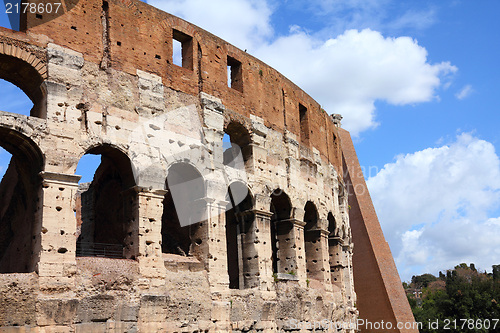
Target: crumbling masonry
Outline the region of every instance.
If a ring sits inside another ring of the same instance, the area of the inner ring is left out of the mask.
[[[290,331],[298,321],[306,331],[309,323],[326,320],[336,323],[351,323],[358,318],[353,278],[353,241],[349,219],[351,200],[345,179],[352,159],[343,159],[341,144],[350,140],[340,126],[340,117],[327,115],[313,99],[274,69],[213,35],[181,19],[134,0],[81,0],[67,13],[58,17],[33,12],[22,17],[23,33],[0,28],[0,77],[19,86],[34,103],[29,117],[0,111],[0,144],[14,156],[0,186],[0,332],[189,332]],[[84,154],[101,154],[101,162],[91,183],[78,185],[77,165]],[[401,296],[398,289],[386,292],[386,281],[377,275],[373,281],[382,294]],[[181,198],[188,206],[178,205],[173,188],[188,183],[190,190]],[[398,319],[396,312],[410,309],[396,310],[389,304],[381,318]],[[232,147],[224,150],[223,135],[229,137]],[[241,161],[239,167],[233,163],[239,146]],[[338,332],[333,326],[314,328]],[[388,273],[397,282],[395,268]],[[369,249],[378,246],[362,241]],[[234,193],[245,193],[236,201]]]

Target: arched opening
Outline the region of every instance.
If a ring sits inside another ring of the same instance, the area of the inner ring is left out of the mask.
[[[28,97],[20,88],[9,82],[2,79],[0,79],[0,91],[3,91],[0,95],[0,111],[6,111],[4,112],[15,113],[30,116],[30,111],[33,107],[33,103]]]
[[[306,266],[308,278],[320,279],[321,278],[317,275],[321,273],[321,262],[322,258],[321,247],[321,231],[318,226],[318,213],[315,205],[310,201],[308,201],[305,206],[304,222],[306,223],[304,231],[306,262]]]
[[[5,174],[6,171],[12,158],[12,154],[11,154],[7,151],[1,147],[0,148],[0,179],[2,179]]]
[[[135,184],[130,161],[127,155],[118,149],[108,145],[103,145],[90,149],[86,154],[100,155],[100,162],[90,183],[80,183],[77,195],[77,209],[76,214],[78,235],[76,256],[104,257],[109,258],[135,258],[134,241],[134,231],[135,219],[133,210],[136,199],[136,192],[131,189]],[[89,177],[93,170],[83,170],[80,166],[90,160],[82,158],[79,164],[78,171],[83,173],[83,179]],[[95,157],[89,164],[95,163]]]
[[[33,66],[21,59],[8,55],[0,53],[0,78],[11,83],[19,88],[31,101],[33,105],[29,111],[22,109],[14,109],[14,112],[41,118],[46,118],[46,94],[42,86],[43,80],[44,80],[40,74]],[[9,87],[16,95],[8,95],[8,102],[12,103],[14,101],[25,100],[22,93]],[[8,86],[6,82],[0,82],[1,86],[4,87]],[[11,110],[2,110],[11,112]]]
[[[294,247],[295,242],[292,237],[293,224],[290,219],[292,206],[288,195],[280,189],[276,189],[271,195],[271,205],[270,210],[273,214],[271,217],[271,241],[273,265],[273,271],[276,273],[292,273],[296,272],[295,254]]]
[[[21,134],[10,129],[0,128],[0,146],[5,149],[0,157],[8,158],[11,153],[10,163],[3,164],[5,168],[5,173],[0,183],[0,273],[22,273],[34,271],[38,258],[40,237],[39,232],[40,225],[36,219],[35,213],[39,205],[39,198],[41,191],[41,181],[39,174],[43,169],[44,161],[42,153],[33,141]]]
[[[164,196],[162,222],[162,252],[186,256],[191,254],[192,236],[198,227],[198,223],[206,219],[205,184],[203,177],[196,168],[186,163],[176,163],[169,168],[166,181],[166,188],[167,192]]]
[[[328,227],[329,235],[328,239],[329,257],[332,284],[336,285],[340,287],[342,284],[343,267],[342,260],[342,243],[341,239],[338,234],[338,229],[336,221],[332,213],[330,211],[327,218],[328,222]]]
[[[255,246],[256,232],[254,223],[255,217],[253,210],[253,200],[250,192],[245,184],[240,182],[233,182],[228,188],[226,199],[229,202],[225,213],[226,221],[226,232],[227,260],[229,280],[231,289],[241,289],[254,287],[258,285],[258,258]]]
[[[227,125],[225,129],[225,133],[229,139],[230,143],[229,147],[224,150],[224,165],[235,167],[239,167],[238,162],[240,162],[239,157],[243,161],[245,168],[251,160],[252,154],[252,150],[250,134],[244,126],[239,123],[233,121]],[[224,141],[224,147],[226,147],[226,143]]]

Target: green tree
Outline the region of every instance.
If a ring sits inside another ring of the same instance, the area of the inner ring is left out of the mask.
[[[460,330],[462,323],[459,319],[471,319],[478,323],[487,319],[491,320],[500,318],[500,279],[495,279],[490,275],[476,271],[474,265],[459,264],[452,270],[448,270],[445,276],[440,274],[439,280],[429,282],[422,290],[422,302],[420,307],[416,301],[410,302],[416,321],[424,323],[422,332],[450,332],[450,329],[445,330],[445,323],[457,323],[458,327],[448,326],[454,332],[500,332],[500,323],[495,330],[485,328],[475,324],[473,329],[467,328]],[[427,323],[439,321],[439,329],[431,329]],[[417,277],[414,282],[423,284],[428,277],[424,278]]]
[[[427,287],[429,283],[436,281],[437,279],[434,275],[430,274],[422,274],[424,275],[414,276],[413,275],[411,282],[414,288],[420,288]]]

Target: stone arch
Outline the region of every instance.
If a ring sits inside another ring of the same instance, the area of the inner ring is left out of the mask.
[[[38,174],[44,169],[44,157],[40,149],[31,139],[19,132],[9,128],[0,127],[0,145],[12,155],[11,161],[0,184],[0,273],[13,273],[30,272],[35,270],[40,239],[38,234],[39,222],[34,214],[39,207],[39,197],[41,189],[41,179]]]
[[[225,214],[226,220],[226,247],[229,282],[230,289],[238,289],[249,288],[258,286],[259,272],[259,266],[257,253],[255,248],[256,230],[255,226],[254,201],[253,196],[245,183],[239,181],[229,184],[226,200],[228,203]]]
[[[273,214],[271,217],[271,241],[273,265],[273,271],[276,273],[291,273],[296,270],[295,255],[294,247],[295,243],[293,237],[293,222],[291,221],[292,207],[291,201],[288,195],[282,190],[278,188],[272,192],[270,210]]]
[[[209,188],[206,181],[204,176],[208,172],[210,172],[208,168],[209,164],[204,155],[204,146],[196,144],[190,147],[186,150],[175,151],[171,151],[171,155],[167,155],[164,153],[162,161],[165,166],[164,174],[167,179],[171,168],[174,166],[185,165],[187,169],[184,171],[188,173],[191,169],[197,176],[193,178],[201,178],[203,181],[203,187],[205,190],[205,196]],[[164,182],[165,187],[167,182]]]
[[[32,139],[28,137],[28,133],[22,133],[22,132],[12,128],[6,127],[0,125],[0,145],[14,156],[23,156],[22,163],[31,168],[38,169],[39,171],[43,170],[45,159],[44,155],[36,143]]]
[[[191,254],[192,236],[200,223],[206,219],[206,185],[203,177],[196,167],[187,162],[178,162],[171,165],[168,170],[165,185],[167,192],[164,197],[163,205],[162,226],[162,252],[187,256]]]
[[[316,206],[312,201],[307,201],[304,207],[304,220],[305,224],[304,231],[305,253],[306,257],[306,267],[308,278],[315,278],[319,279],[317,275],[321,273],[321,261],[322,257],[321,238],[321,230],[319,226],[319,218]]]
[[[92,182],[80,185],[77,199],[81,203],[76,205],[81,210],[77,211],[77,226],[80,232],[77,242],[77,256],[99,256],[111,258],[135,258],[135,248],[138,243],[134,238],[137,234],[134,230],[136,224],[134,208],[137,197],[136,191],[133,190],[135,183],[130,158],[121,150],[115,146],[107,144],[93,146],[87,150],[85,154],[101,155],[101,162],[94,175]]]
[[[252,153],[251,138],[250,133],[245,126],[240,123],[236,121],[231,121],[224,127],[224,132],[228,135],[230,139],[231,147],[224,151],[224,165],[231,165],[231,163],[238,155],[241,151],[241,156],[246,167],[250,161],[252,157]]]
[[[46,60],[40,58],[38,54],[33,53],[19,46],[14,45],[6,41],[0,42],[0,78],[12,83],[21,89],[31,100],[34,103],[29,115],[41,118],[46,118],[46,91],[43,83],[47,78],[47,71]]]

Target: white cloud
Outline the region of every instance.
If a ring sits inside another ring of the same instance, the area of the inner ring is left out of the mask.
[[[495,217],[497,218],[489,218],[485,223],[486,226],[500,226],[500,217]]]
[[[209,1],[205,0],[148,0],[149,4],[169,13],[183,18],[224,39],[230,43],[244,50],[247,49],[251,50],[258,46],[266,39],[272,36],[273,32],[270,22],[272,11],[266,0],[213,0]]]
[[[356,136],[362,131],[376,127],[375,110],[375,100],[382,100],[394,105],[402,105],[430,101],[436,97],[435,92],[441,84],[441,77],[458,69],[447,62],[433,64],[427,63],[427,51],[414,40],[408,37],[387,38],[375,31],[366,29],[361,31],[350,30],[337,37],[325,41],[317,40],[301,31],[292,33],[258,49],[256,55],[275,67],[311,95],[330,113],[341,113],[344,117],[343,126]]]
[[[500,218],[488,218],[488,212],[500,206],[500,161],[492,144],[466,133],[460,135],[451,144],[436,148],[430,148],[410,154],[397,156],[395,163],[386,164],[378,174],[367,181],[379,218],[403,279],[408,280],[411,274],[429,272],[436,274],[440,270],[444,270],[462,262],[473,262],[482,269],[491,269],[491,265],[500,263]],[[416,270],[423,266],[423,271]]]
[[[425,264],[429,255],[427,248],[421,246],[421,242],[420,238],[424,230],[414,230],[410,231],[408,230],[401,237],[403,245],[401,252],[399,253],[399,257],[404,257],[407,265],[421,265]]]
[[[411,27],[418,30],[422,30],[427,28],[433,25],[437,20],[436,16],[436,12],[433,8],[426,10],[409,10],[399,17],[398,17],[393,21],[389,23],[390,28],[397,30],[403,29],[407,27]]]
[[[321,0],[316,2],[312,2],[309,6],[314,14],[319,17],[335,17],[336,19],[332,26],[335,30],[342,29],[342,31],[354,28],[359,29],[367,28],[394,33],[407,29],[420,31],[430,27],[437,21],[437,14],[435,8],[421,8],[422,5],[412,8],[408,6],[403,6],[399,7],[395,5],[393,0],[350,0],[346,1],[328,0]]]
[[[408,37],[389,38],[384,36],[379,32],[368,29],[360,30],[348,30],[333,38],[316,37],[308,34],[296,26],[290,29],[289,33],[278,38],[274,35],[271,23],[272,7],[266,0],[216,0],[212,1],[198,0],[150,0],[150,4],[173,14],[184,18],[248,51],[275,68],[302,88],[320,103],[328,113],[339,113],[343,115],[343,126],[354,136],[367,129],[375,128],[378,124],[375,114],[375,101],[380,100],[395,105],[403,105],[430,101],[438,98],[435,91],[442,86],[442,77],[454,72],[458,69],[447,62],[432,64],[428,62],[426,49],[418,44],[416,40]],[[339,11],[362,8],[364,12],[379,13],[385,2],[370,0],[352,0],[347,3],[327,0],[316,3],[326,11]],[[407,12],[400,20],[399,25],[406,25],[424,15],[431,21],[433,16],[427,13]]]
[[[470,96],[473,92],[474,91],[471,85],[466,85],[459,91],[455,94],[455,97],[460,100],[462,100]]]

